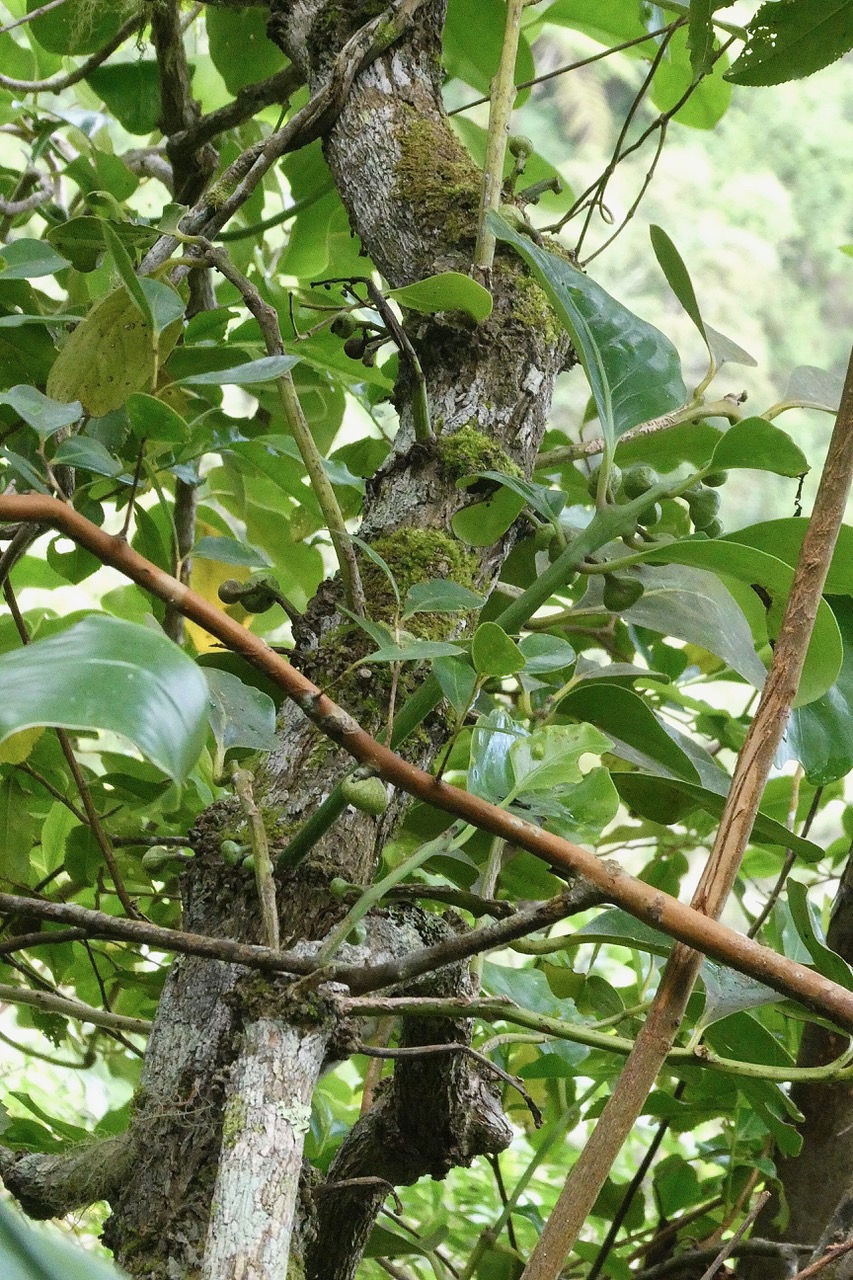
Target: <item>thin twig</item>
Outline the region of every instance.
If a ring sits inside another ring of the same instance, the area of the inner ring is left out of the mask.
[[[139,14],[135,14],[123,24],[110,40],[71,72],[56,78],[30,81],[17,79],[0,74],[0,87],[24,93],[49,92],[58,93],[80,82],[110,57],[139,27]],[[35,15],[29,14],[30,19]]]
[[[519,42],[521,17],[526,0],[506,0],[505,28],[498,70],[491,85],[488,132],[477,227],[477,236],[472,265],[474,274],[480,276],[485,284],[489,283],[496,243],[494,235],[488,225],[488,214],[499,209],[502,193],[504,163],[513,104],[516,94],[514,79],[516,60]]]
[[[279,932],[279,923],[272,863],[270,855],[268,838],[262,815],[255,800],[253,788],[254,774],[233,764],[231,775],[233,785],[248,820],[256,882],[261,910],[262,936],[265,946],[277,951],[280,945]]]
[[[770,1197],[770,1191],[764,1191],[757,1198],[756,1202],[730,1239],[726,1241],[708,1267],[702,1274],[699,1280],[715,1280],[722,1264],[732,1253],[758,1215],[760,1211]]]
[[[816,1274],[838,1258],[853,1251],[853,1239],[840,1244],[829,1246],[826,1252],[823,1256],[796,1273],[791,1280],[804,1280]]]
[[[151,1030],[151,1024],[148,1020],[117,1014],[107,1010],[101,1010],[77,1000],[68,998],[46,991],[36,991],[29,988],[0,983],[0,1002],[26,1005],[50,1013],[54,1013],[105,1028],[123,1030],[145,1035]]]

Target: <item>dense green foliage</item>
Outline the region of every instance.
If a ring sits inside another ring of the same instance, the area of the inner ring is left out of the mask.
[[[447,469],[471,501],[417,549],[361,544],[356,534],[365,490],[394,447],[394,381],[409,357],[396,332],[408,317],[456,311],[472,329],[492,308],[486,288],[456,271],[391,291],[363,254],[316,140],[271,167],[217,237],[232,270],[211,271],[212,298],[187,280],[197,243],[178,228],[205,185],[178,200],[181,148],[163,148],[164,95],[143,5],[72,0],[19,24],[36,0],[7,0],[0,49],[0,483],[3,493],[58,495],[169,575],[189,568],[192,589],[275,646],[292,647],[292,623],[336,569],[341,540],[357,552],[367,590],[368,616],[348,615],[391,719],[422,678],[436,678],[448,729],[439,759],[447,779],[569,840],[589,845],[664,892],[686,899],[712,840],[778,631],[803,536],[802,481],[821,456],[787,429],[789,411],[829,415],[838,408],[839,380],[803,349],[785,390],[759,369],[764,399],[745,408],[731,392],[732,365],[751,368],[749,298],[740,298],[746,334],[713,328],[721,288],[701,259],[692,281],[693,215],[661,184],[650,239],[638,236],[629,197],[564,166],[560,192],[550,157],[517,143],[506,163],[508,208],[490,218],[501,256],[531,271],[529,322],[568,332],[581,367],[557,407],[530,478],[471,431],[447,441],[425,394],[414,430],[447,445]],[[121,914],[123,894],[154,924],[180,927],[179,881],[200,813],[231,790],[229,768],[273,749],[280,689],[81,546],[39,526],[37,541],[4,526],[0,628],[0,890]],[[510,997],[519,1016],[486,1013],[476,1024],[474,1046],[524,1086],[503,1091],[516,1140],[500,1158],[401,1190],[403,1212],[381,1215],[360,1275],[385,1275],[376,1259],[403,1259],[406,1275],[515,1280],[543,1225],[570,1162],[599,1113],[646,1014],[670,939],[611,906],[475,962],[485,997]],[[675,1054],[598,1201],[569,1274],[623,1277],[643,1268],[659,1231],[683,1215],[683,1244],[737,1226],[754,1191],[801,1142],[790,1087],[806,1012],[757,982],[707,961]],[[576,53],[636,42],[582,73],[618,89],[604,134],[616,131],[640,91],[634,132],[645,174],[669,122],[723,133],[752,89],[810,75],[850,47],[850,3],[793,0],[759,7],[746,30],[720,20],[719,6],[558,0],[526,7],[515,77],[523,83],[568,36]],[[844,783],[853,763],[853,528],[842,529],[777,772],[767,786],[726,921],[850,988],[853,971],[825,942],[829,905],[853,836]],[[139,1030],[93,1025],[37,991],[133,1019],[154,1019],[169,957],[117,941],[71,939],[0,953],[5,1042],[31,1062],[31,1089],[15,1067],[3,1104],[0,1142],[14,1151],[56,1153],[123,1128],[145,1041]],[[490,909],[553,896],[565,886],[542,861],[415,802],[384,851],[377,878],[389,894],[400,879],[455,902],[468,925]],[[192,86],[205,120],[286,67],[258,9],[212,5],[184,10]],[[501,50],[504,7],[498,0],[450,0],[444,48],[449,106],[487,93]],[[305,1155],[322,1172],[358,1116],[370,1059],[356,1055],[320,1081]],[[306,102],[299,77],[276,97],[258,92],[239,117],[212,129],[219,173]],[[0,1219],[0,1270],[22,1277],[70,1275],[71,1263],[21,1252],[18,1226]],[[542,147],[561,92],[521,90],[513,125]],[[471,553],[513,530],[518,536],[494,591],[471,579]],[[650,324],[618,290],[626,242],[641,297],[653,276],[671,290]],[[91,1125],[76,1122],[53,1092],[61,1064],[89,1081]],[[375,815],[386,807],[382,782],[349,778],[343,800]],[[815,189],[792,192],[785,216],[808,229],[821,215]],[[285,345],[281,355],[246,304],[250,287],[273,309]],[[643,1190],[624,1194],[643,1152],[662,1125],[666,1136]],[[485,153],[485,129],[463,111],[452,119],[477,164]],[[321,485],[287,404],[291,378],[317,452]],[[19,912],[5,916],[2,940],[54,927]],[[785,344],[801,338],[785,280],[777,288]],[[610,203],[630,228],[607,257],[584,259],[610,236]],[[762,212],[745,210],[769,256],[782,253]],[[173,253],[147,275],[146,254],[178,229]],[[571,572],[551,578],[585,530],[589,550]],[[807,142],[793,119],[786,152],[792,167]],[[773,492],[773,518],[754,518],[753,493]],[[331,691],[346,709],[349,670],[335,671]],[[622,1234],[604,1259],[600,1243],[617,1214]],[[227,859],[243,864],[253,848],[230,840]],[[708,133],[720,189],[726,159]],[[227,185],[206,195],[211,210],[233,193]]]

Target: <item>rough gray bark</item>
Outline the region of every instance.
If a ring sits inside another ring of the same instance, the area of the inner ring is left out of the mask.
[[[544,296],[514,259],[499,254],[493,274],[494,313],[479,327],[453,316],[419,320],[409,331],[425,374],[437,440],[413,445],[410,378],[403,367],[395,398],[402,425],[394,452],[367,492],[362,537],[381,544],[400,579],[444,574],[486,587],[493,583],[511,544],[511,535],[494,547],[470,551],[453,539],[449,518],[472,499],[455,481],[469,471],[516,464],[529,473],[545,426],[553,384],[568,355]],[[157,1280],[199,1275],[220,1152],[227,1080],[241,1049],[236,967],[184,958],[172,966],[151,1036],[130,1134],[140,1150],[131,1181],[110,1195],[113,1213],[104,1236],[131,1275]],[[326,155],[341,196],[366,250],[393,288],[450,266],[466,272],[475,238],[480,177],[451,131],[438,96],[443,0],[425,0],[408,35],[356,78],[343,111],[326,140]],[[443,1055],[402,1066],[342,1150],[331,1181],[370,1173],[404,1183],[505,1146],[510,1132],[498,1111],[492,1088],[462,1055]],[[394,803],[381,819],[348,810],[296,871],[278,877],[282,946],[323,938],[342,910],[327,888],[332,875],[363,883],[371,879],[383,844],[400,815]],[[274,856],[338,780],[347,762],[290,706],[282,712],[276,749],[257,775],[256,798],[265,808]],[[194,834],[195,856],[183,884],[186,928],[257,942],[258,914],[251,875],[225,866],[218,849],[223,836],[240,835],[244,818],[231,803],[204,814]],[[272,0],[270,30],[317,90],[340,43],[376,8],[370,3],[317,0]],[[352,1276],[379,1203],[378,1193],[330,1187],[314,1196],[321,1222],[335,1221],[339,1250],[322,1229],[311,1239],[313,1214],[306,1209],[298,1224],[297,1254],[309,1247],[308,1274],[330,1280]],[[352,661],[353,635],[341,631],[336,584],[326,583],[299,628],[296,661],[325,683]],[[392,928],[391,955],[423,945],[449,926],[414,909],[379,913],[378,929]],[[387,693],[376,673],[336,686],[337,697],[367,726],[378,727],[387,713]],[[464,1039],[470,1028],[444,1020],[407,1026],[409,1044]],[[418,737],[409,754],[420,763],[428,762],[442,731],[440,723]],[[443,994],[465,994],[464,970],[438,975]]]

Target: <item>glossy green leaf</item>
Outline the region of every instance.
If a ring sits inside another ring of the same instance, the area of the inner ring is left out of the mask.
[[[692,282],[685,264],[673,241],[662,228],[652,224],[649,229],[652,247],[656,258],[674,294],[706,342],[707,341],[704,324]]]
[[[222,752],[232,748],[243,748],[255,751],[269,751],[274,748],[276,711],[274,702],[266,693],[244,682],[228,671],[208,667],[203,669],[209,692],[209,720],[218,746]]]
[[[514,776],[510,762],[510,751],[513,745],[527,736],[527,731],[524,726],[514,721],[506,711],[500,709],[478,718],[472,737],[470,762],[468,776],[468,789],[473,793],[493,803],[502,803],[510,793],[514,782]]]
[[[102,231],[106,245],[113,260],[117,272],[128,293],[148,326],[154,331],[154,318],[146,295],[143,291],[140,278],[136,275],[133,264],[127,250],[109,221],[102,221]]]
[[[751,589],[760,588],[764,604],[769,596],[771,606],[768,621],[771,638],[775,638],[793,577],[792,567],[775,556],[729,539],[688,539],[651,552],[650,559],[702,569],[746,583]],[[745,649],[745,620],[735,605],[736,613],[727,613],[728,606],[713,604],[718,598],[715,588],[698,584],[697,607],[704,590],[708,590],[706,614],[709,626],[714,628],[703,641],[695,632],[694,619],[684,616],[689,607],[687,599],[675,602],[680,632],[689,627],[691,634],[680,637],[717,653],[758,688],[763,682],[756,665],[757,657],[749,659]],[[834,683],[841,665],[842,647],[837,624],[828,605],[821,600],[795,705],[804,705],[825,693]],[[633,617],[647,625],[643,611],[644,596],[631,611]],[[670,602],[663,598],[664,609],[654,629],[668,630],[666,605]],[[734,629],[728,640],[723,633],[728,624]],[[736,635],[740,637],[734,650],[729,642],[735,642]]]
[[[0,847],[2,854],[0,861],[0,878],[8,885],[19,886],[29,884],[33,840],[36,832],[36,822],[29,798],[14,775],[0,776]]]
[[[526,663],[524,657],[515,641],[495,622],[485,622],[478,627],[473,638],[471,652],[475,670],[481,675],[491,677],[506,677],[522,669]]]
[[[145,276],[137,278],[142,293],[145,297],[153,320],[154,333],[159,335],[173,323],[183,318],[185,311],[185,302],[175,290],[162,281]]]
[[[620,798],[607,767],[594,765],[576,784],[551,790],[541,789],[534,793],[525,790],[523,803],[548,830],[568,840],[578,843],[597,844],[604,830],[616,817],[620,807]]]
[[[88,729],[112,731],[130,740],[146,757],[177,781],[184,779],[203,749],[207,719],[207,686],[196,665],[160,632],[107,616],[92,615],[50,638],[35,641],[27,647],[0,655],[0,675],[5,693],[0,708],[0,740],[33,725],[51,725],[73,730]]]
[[[581,781],[583,776],[579,764],[582,754],[600,755],[610,749],[610,739],[593,726],[586,724],[548,726],[537,730],[512,744],[509,751],[514,780],[513,794],[519,796],[573,786]]]
[[[3,245],[0,251],[0,282],[41,277],[54,274],[70,265],[69,261],[61,255],[46,241],[26,238],[22,238]]]
[[[637,772],[613,774],[614,781],[620,794],[627,805],[643,816],[654,822],[670,825],[680,822],[697,809],[716,818],[721,817],[726,801],[726,787],[713,790],[707,785],[702,786],[672,777],[657,777]],[[816,863],[824,857],[824,849],[818,844],[793,834],[786,826],[760,811],[753,827],[752,838],[754,842],[783,849],[792,848],[805,862]]]
[[[34,387],[23,385],[13,387],[0,395],[0,404],[7,404],[26,422],[35,429],[41,440],[45,440],[61,429],[69,426],[79,420],[83,412],[82,406],[77,400],[69,404],[52,400]]]
[[[614,743],[610,749],[643,768],[650,759],[667,772],[689,781],[699,781],[699,774],[694,763],[678,743],[663,721],[658,718],[647,702],[630,689],[604,680],[576,684],[560,704],[560,710],[598,726]]]
[[[812,405],[823,406],[829,411],[836,412],[840,404],[844,378],[814,366],[804,365],[797,367],[791,372],[782,399],[786,401],[797,401]]]
[[[480,608],[486,602],[484,597],[450,579],[432,579],[414,584],[409,590],[403,605],[402,619],[405,619],[418,613],[431,612],[454,612],[467,611]]]
[[[714,43],[714,31],[712,19],[713,7],[713,0],[690,0],[687,46],[689,52],[691,68],[694,76],[700,76],[710,69]]]
[[[715,469],[727,470],[741,468],[762,470],[789,477],[800,477],[810,470],[805,455],[787,434],[771,422],[759,417],[748,417],[733,425],[723,436],[714,453],[712,464]]]
[[[292,369],[299,361],[300,357],[291,355],[278,355],[265,357],[236,366],[222,369],[215,369],[177,379],[181,385],[208,385],[212,386],[229,385],[252,385],[273,381]]]
[[[443,46],[444,62],[450,74],[466,82],[486,96],[489,92],[491,80],[498,68],[505,24],[505,9],[500,0],[449,0],[445,22]],[[535,70],[529,43],[521,33],[515,69],[515,83],[534,78]]]
[[[464,311],[478,321],[486,320],[492,309],[492,298],[490,292],[469,276],[455,271],[447,271],[426,278],[415,283],[389,292],[387,296],[401,306],[421,313],[432,314],[449,311]]]
[[[706,323],[703,327],[712,352],[719,368],[726,363],[734,363],[756,368],[758,361],[738,344]]]
[[[808,522],[804,518],[791,517],[760,522],[726,535],[721,541],[746,545],[778,558],[790,566],[795,566],[799,557]],[[841,525],[825,585],[825,593],[829,595],[853,595],[853,526]]]
[[[564,671],[575,662],[576,656],[573,646],[560,637],[542,633],[533,633],[523,637],[519,642],[519,648],[525,661],[524,671],[526,675],[541,675]]]
[[[746,46],[726,76],[732,83],[753,86],[767,86],[805,77],[828,66],[853,48],[853,5],[850,0],[785,0],[785,3],[763,3],[750,22]]]
[[[548,520],[555,520],[566,506],[566,494],[559,490],[546,485],[537,484],[518,476],[512,476],[500,471],[479,471],[472,473],[472,477],[490,480],[517,494],[533,510]]]
[[[573,28],[606,45],[613,45],[642,36],[646,33],[640,13],[639,5],[625,4],[625,0],[556,0],[542,14],[543,21]]]
[[[503,488],[485,501],[472,504],[455,513],[451,521],[452,530],[460,540],[471,546],[489,546],[498,540],[514,522],[525,504],[525,500],[509,488]]]
[[[653,326],[635,316],[568,260],[539,246],[515,230],[501,217],[492,213],[489,224],[497,238],[512,245],[532,269],[539,283],[544,287],[583,364],[596,405],[603,432],[611,445],[626,431],[640,423],[682,406],[687,398],[678,355],[670,340]]]

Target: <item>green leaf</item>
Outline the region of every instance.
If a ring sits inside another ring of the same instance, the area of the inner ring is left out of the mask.
[[[95,6],[88,0],[65,0],[64,4],[57,9],[34,19],[30,25],[32,33],[43,48],[53,53],[76,55],[95,52],[108,42],[128,16],[128,7],[124,0],[99,0]],[[43,8],[43,0],[27,0],[27,13]]]
[[[492,298],[490,292],[469,276],[453,271],[447,271],[426,278],[413,284],[390,291],[387,296],[401,306],[421,313],[432,314],[448,311],[464,311],[478,321],[486,319],[492,311]]]
[[[846,597],[833,597],[831,603],[843,639],[843,655],[841,667],[835,684],[821,697],[793,711],[786,736],[786,746],[791,756],[800,762],[810,783],[816,786],[826,785],[844,777],[853,770],[853,601]]]
[[[272,562],[264,551],[248,543],[226,536],[204,536],[196,542],[191,553],[193,557],[224,563],[249,567],[271,567]]]
[[[402,618],[405,619],[417,613],[432,612],[456,612],[478,609],[486,602],[484,597],[450,579],[431,579],[424,582],[415,583],[408,591],[403,607]]]
[[[714,31],[712,19],[713,0],[690,0],[687,46],[690,57],[690,63],[694,76],[698,77],[710,70],[714,43]]]
[[[848,989],[853,989],[853,969],[839,954],[828,947],[824,940],[819,914],[809,899],[807,885],[791,877],[787,883],[787,897],[791,915],[799,937],[806,947],[818,972],[825,977]]]
[[[432,666],[432,672],[439,684],[441,691],[458,715],[462,714],[470,705],[477,683],[477,675],[466,659],[461,657],[455,658],[437,658]]]
[[[468,776],[468,788],[472,793],[493,803],[502,803],[510,793],[514,779],[509,756],[511,748],[515,742],[527,736],[527,730],[513,719],[506,711],[501,709],[479,717],[472,735],[471,752]]]
[[[137,440],[147,439],[177,444],[183,443],[189,435],[189,425],[174,408],[156,397],[140,392],[134,392],[127,397],[126,409],[132,432]]]
[[[276,745],[275,729],[276,711],[274,702],[266,693],[244,682],[228,671],[208,667],[203,669],[210,695],[209,720],[219,749],[224,752],[231,748],[243,748],[255,751],[271,751]]]
[[[711,540],[690,538],[651,552],[648,559],[699,568],[746,583],[754,592],[756,585],[772,601],[767,621],[770,638],[775,638],[793,577],[793,569],[776,556],[742,544],[738,537]],[[696,583],[696,605],[700,607],[702,594],[708,592],[704,615],[711,630],[698,639],[694,624],[699,618],[686,616],[691,606],[686,598],[673,601],[677,611],[671,621],[678,620],[679,631],[669,631],[665,606],[653,629],[675,635],[689,627],[692,635],[682,634],[678,637],[714,651],[758,688],[764,682],[758,673],[755,653],[750,660],[745,647],[744,620],[738,609],[735,614],[708,584]],[[837,624],[828,605],[821,600],[795,705],[799,707],[823,695],[834,683],[841,665],[842,647]],[[636,621],[644,621],[643,604],[649,592],[629,611]],[[733,628],[728,640],[724,633],[727,627]]]
[[[575,662],[576,656],[573,646],[560,637],[542,633],[535,633],[524,636],[519,642],[519,649],[525,660],[525,675],[542,675],[564,670]]]
[[[20,280],[51,275],[69,266],[69,261],[56,252],[52,245],[42,240],[23,238],[4,244],[0,253],[0,281]]]
[[[496,214],[490,214],[489,225],[497,238],[511,244],[528,264],[549,297],[581,360],[595,401],[603,433],[610,446],[628,429],[683,405],[687,398],[678,355],[672,343],[657,329],[633,314],[564,258],[539,247]]]
[[[487,479],[498,483],[503,487],[512,491],[524,500],[525,504],[551,522],[557,518],[566,505],[566,494],[559,490],[498,471],[478,471],[471,474],[471,479]],[[469,479],[463,476],[463,481]]]
[[[703,327],[712,352],[719,368],[725,363],[734,363],[757,368],[757,360],[731,339],[706,323]]]
[[[705,327],[691,280],[685,264],[673,241],[660,226],[651,225],[649,229],[653,251],[669,285],[675,295],[707,344]]]
[[[71,403],[61,403],[51,399],[33,386],[19,385],[0,395],[0,404],[7,404],[25,421],[34,428],[42,441],[47,439],[61,429],[71,425],[80,419],[84,410],[78,400]]]
[[[579,766],[580,757],[588,753],[600,755],[610,749],[610,739],[593,726],[586,724],[550,726],[537,730],[513,744],[510,749],[510,757],[514,780],[513,793],[519,796],[573,786],[582,781],[583,775]]]
[[[484,95],[489,94],[491,79],[497,70],[500,58],[505,24],[505,9],[500,0],[449,0],[444,28],[443,57],[449,74],[466,82]],[[531,80],[536,73],[529,43],[522,32],[520,37],[514,76],[516,83]]]
[[[78,468],[99,475],[117,478],[125,472],[123,464],[114,459],[101,442],[95,439],[79,435],[63,440],[57,448],[53,460],[54,464],[61,464]]]
[[[102,231],[106,245],[113,259],[117,272],[129,294],[149,328],[155,330],[154,319],[146,294],[142,290],[141,283],[135,272],[133,264],[127,251],[110,222],[105,220],[102,224]]]
[[[502,487],[495,495],[483,502],[475,503],[456,512],[450,521],[453,532],[460,540],[471,546],[491,546],[513,524],[526,501],[510,488]]]
[[[363,664],[372,663],[385,663],[411,661],[421,661],[459,655],[464,652],[460,647],[449,642],[412,639],[402,640],[400,644],[385,645],[360,660]]]
[[[207,718],[207,686],[197,666],[160,632],[110,617],[94,615],[49,638],[35,641],[25,648],[0,655],[0,675],[5,693],[0,708],[0,740],[33,725],[51,725],[74,730],[91,729],[115,732],[130,740],[143,754],[177,782],[184,780],[204,747]]]
[[[160,82],[157,63],[152,59],[138,59],[134,61],[112,63],[95,68],[86,75],[85,80],[123,127],[131,134],[146,136],[158,128],[162,113]]]
[[[721,816],[725,805],[728,779],[720,770],[725,783],[718,789],[709,787],[710,778],[703,779],[706,785],[702,786],[672,777],[664,778],[636,772],[614,774],[613,778],[619,792],[628,806],[650,821],[670,825],[681,821],[692,812],[700,810],[716,818]],[[786,826],[760,811],[753,826],[752,839],[757,843],[777,847],[782,850],[791,848],[807,863],[817,863],[825,857],[825,851],[822,847],[789,831]]]
[[[243,87],[271,76],[286,65],[286,59],[267,34],[265,17],[261,10],[242,8],[238,11],[212,6],[204,17],[211,59],[222,77],[230,94],[235,94]]]
[[[715,469],[758,469],[784,476],[797,477],[805,475],[810,469],[804,454],[785,432],[767,420],[759,417],[748,417],[736,423],[725,432],[713,455],[712,464]]]
[[[36,833],[36,822],[31,806],[31,798],[23,790],[15,776],[0,776],[0,848],[2,852],[0,863],[0,879],[17,886],[30,884],[30,865],[33,841]]]
[[[640,16],[640,6],[632,4],[626,4],[624,0],[557,0],[541,14],[543,22],[556,24],[573,28],[604,45],[613,45],[645,35],[646,29]],[[648,47],[642,47],[645,54]]]
[[[183,318],[185,311],[185,302],[175,290],[162,281],[145,276],[137,278],[140,288],[147,301],[153,321],[154,332],[159,335],[170,325]]]
[[[784,998],[777,992],[754,979],[710,960],[704,960],[701,971],[701,977],[705,987],[706,996],[705,1003],[698,1025],[705,1028],[732,1014],[771,1003],[777,1003]]]
[[[722,542],[747,545],[783,561],[791,567],[796,566],[809,522],[803,518],[791,517],[761,522],[726,535]],[[825,590],[826,595],[853,595],[853,529],[848,525],[841,525],[826,581]]]
[[[768,86],[806,77],[836,61],[853,47],[853,3],[849,0],[784,0],[784,3],[763,3],[749,24],[746,46],[725,77],[733,83],[752,86]]]
[[[696,83],[696,75],[692,63],[692,56],[688,49],[688,35],[683,28],[677,31],[667,46],[666,54],[654,74],[650,94],[651,102],[662,112],[672,110],[690,89],[689,96],[672,118],[680,124],[702,129],[712,129],[725,113],[731,103],[732,89],[722,75],[729,62],[724,54],[718,59],[711,70]]]
[[[229,368],[210,370],[206,372],[187,376],[175,380],[182,385],[252,385],[273,381],[294,367],[299,361],[300,357],[291,355],[279,355],[266,357]]]
[[[0,1269],[5,1280],[118,1280],[125,1274],[93,1254],[56,1235],[48,1235],[43,1228],[33,1227],[5,1203],[0,1203]]]
[[[673,734],[656,715],[649,704],[632,690],[605,680],[577,683],[560,703],[560,711],[598,726],[614,743],[609,749],[642,768],[648,767],[649,760],[669,774],[691,781],[701,781],[696,766],[675,739]]]
[[[478,627],[473,638],[471,652],[475,669],[481,676],[498,677],[510,676],[525,666],[525,659],[518,646],[499,625],[493,622],[485,622]]]
[[[805,365],[796,367],[791,373],[782,398],[785,401],[798,401],[825,406],[829,411],[836,412],[840,404],[843,385],[843,378],[817,367]]]

